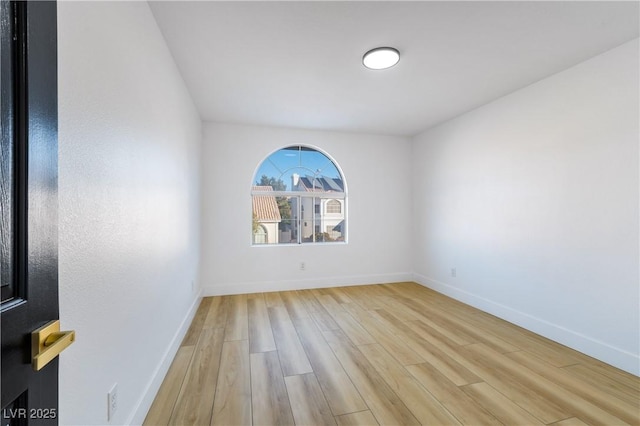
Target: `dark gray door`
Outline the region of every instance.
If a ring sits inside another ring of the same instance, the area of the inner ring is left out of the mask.
[[[57,424],[58,410],[58,362],[56,358],[37,372],[32,365],[32,331],[58,318],[57,179],[57,60],[56,3],[52,1],[7,2],[3,0],[1,4],[1,116],[2,134],[0,199],[1,203],[0,235],[1,239],[1,303],[0,308],[2,357],[1,382],[2,425],[25,424]]]

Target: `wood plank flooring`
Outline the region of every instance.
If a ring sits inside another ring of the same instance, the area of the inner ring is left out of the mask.
[[[592,358],[413,283],[390,284],[280,292],[204,298],[145,420],[145,425],[418,425],[640,425],[640,379]]]

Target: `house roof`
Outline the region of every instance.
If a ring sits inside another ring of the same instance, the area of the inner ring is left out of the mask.
[[[275,196],[271,195],[254,195],[252,198],[253,208],[253,212],[258,222],[281,222],[281,217]],[[253,191],[259,191],[272,192],[273,188],[270,186],[253,186]]]
[[[338,178],[332,178],[324,176],[321,176],[314,179],[314,177],[309,175],[304,177],[300,177],[301,182],[306,191],[311,192],[344,192],[344,188],[343,181]]]

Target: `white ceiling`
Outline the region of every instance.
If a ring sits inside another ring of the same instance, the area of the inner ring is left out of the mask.
[[[209,121],[403,135],[412,135],[562,70],[637,37],[639,33],[638,2],[245,2],[149,2],[155,17],[203,119]],[[394,68],[381,71],[367,70],[360,61],[365,51],[378,46],[393,46],[401,51],[401,60]]]

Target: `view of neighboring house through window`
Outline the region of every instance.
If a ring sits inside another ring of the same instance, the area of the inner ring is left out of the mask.
[[[346,193],[344,179],[337,166],[327,155],[314,148],[298,145],[283,148],[273,153],[261,163],[254,177],[251,194],[253,211],[252,218],[252,244],[259,245],[321,243],[346,241]]]

